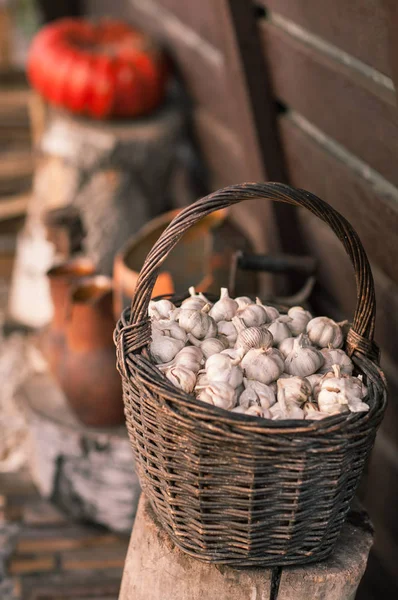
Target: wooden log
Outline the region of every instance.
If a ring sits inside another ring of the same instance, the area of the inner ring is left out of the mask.
[[[76,519],[95,522],[117,532],[130,532],[132,526],[140,493],[139,483],[135,473],[132,452],[125,427],[98,429],[84,427],[71,412],[63,394],[49,376],[43,373],[31,376],[22,386],[20,394],[21,403],[25,409],[30,430],[31,446],[29,461],[33,479],[42,495]]]
[[[85,232],[85,251],[95,262],[99,271],[111,276],[114,256],[126,240],[151,218],[167,210],[169,203],[170,187],[177,160],[178,147],[182,137],[183,123],[181,107],[171,100],[162,109],[145,119],[100,122],[76,117],[55,111],[50,111],[47,125],[40,144],[42,156],[35,177],[34,188],[35,202],[32,212],[41,213],[73,204],[80,212]]]
[[[125,565],[119,600],[240,600],[244,599],[281,600],[353,600],[366,566],[368,555],[372,542],[371,529],[363,513],[352,513],[351,518],[344,527],[333,555],[324,562],[303,567],[286,568],[282,571],[278,590],[271,590],[272,569],[255,569],[235,570],[231,568],[205,564],[189,557],[176,548],[156,522],[153,512],[148,501],[142,496],[139,505]]]

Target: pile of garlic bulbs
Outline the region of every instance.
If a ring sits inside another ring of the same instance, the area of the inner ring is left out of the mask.
[[[316,420],[340,413],[368,411],[369,407],[363,400],[368,392],[360,377],[353,376],[353,362],[341,348],[344,341],[342,325],[327,317],[314,317],[300,306],[290,308],[287,314],[280,314],[276,308],[262,304],[258,297],[255,302],[248,297],[230,298],[226,288],[221,289],[220,299],[213,304],[203,295],[190,288],[190,296],[177,308],[170,300],[164,299],[150,302],[149,306],[152,328],[151,356],[158,367],[175,386],[204,402],[230,411],[274,420],[291,419],[305,419]]]

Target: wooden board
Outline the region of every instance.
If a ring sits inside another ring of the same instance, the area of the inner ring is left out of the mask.
[[[396,189],[379,180],[369,180],[368,169],[359,167],[354,162],[355,170],[346,157],[339,156],[327,140],[318,139],[311,133],[303,128],[305,124],[299,118],[284,116],[280,121],[283,143],[290,181],[292,185],[312,191],[341,212],[353,224],[359,235],[371,260],[376,264],[394,281],[398,284],[398,272],[396,266],[396,258],[398,250],[398,197]]]
[[[180,21],[191,28],[203,38],[209,42],[215,47],[221,47],[222,43],[222,38],[220,35],[220,27],[217,18],[217,14],[214,8],[214,2],[211,0],[200,0],[200,2],[186,2],[179,0],[159,0],[159,3],[173,14],[178,17]]]
[[[398,185],[397,159],[398,155],[398,112],[395,105],[395,95],[393,91],[386,90],[366,77],[357,73],[349,67],[332,59],[311,47],[295,39],[280,28],[264,21],[261,27],[263,44],[270,67],[274,92],[279,100],[304,116],[322,130],[359,157],[396,185]]]
[[[216,189],[228,185],[241,182],[244,175],[246,158],[242,150],[239,140],[234,132],[223,124],[204,108],[199,107],[194,110],[193,121],[197,140],[204,155],[209,169],[210,180],[209,182],[212,189]]]
[[[276,12],[352,55],[365,63],[374,67],[384,73],[391,75],[391,68],[388,54],[387,33],[387,21],[381,0],[328,0],[258,0],[258,3]]]
[[[179,19],[175,15],[153,0],[130,0],[130,5],[134,22],[161,40],[168,50],[174,60],[177,71],[180,75],[192,101],[203,105],[223,122],[229,124],[233,124],[233,117],[230,103],[225,102],[228,96],[227,83],[227,76],[222,53]]]

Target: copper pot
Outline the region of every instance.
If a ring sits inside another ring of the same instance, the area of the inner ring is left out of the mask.
[[[48,364],[50,371],[55,375],[58,369],[58,364],[62,357],[65,347],[65,330],[67,314],[69,309],[71,290],[78,280],[95,272],[95,266],[89,258],[85,257],[78,257],[59,264],[51,268],[47,273],[53,305],[53,315],[51,323],[39,336],[38,345]]]
[[[110,278],[98,275],[84,279],[72,290],[70,308],[65,329],[66,335],[66,342],[64,355],[58,369],[58,379],[72,409],[84,425],[101,427],[118,425],[124,422],[121,382],[119,374],[116,369],[114,345],[112,338],[115,325],[112,307],[112,282]]]

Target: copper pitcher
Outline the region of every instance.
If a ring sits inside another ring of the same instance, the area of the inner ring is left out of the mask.
[[[65,331],[67,314],[69,309],[71,290],[78,280],[95,272],[95,265],[89,258],[81,256],[61,263],[51,268],[47,273],[53,306],[53,315],[51,323],[41,333],[38,340],[38,345],[48,364],[50,372],[56,376],[58,369],[58,365],[62,358],[63,353],[65,349]]]
[[[112,337],[115,325],[112,307],[112,279],[98,275],[81,280],[74,288],[71,295],[70,307],[65,330],[66,334],[65,352],[58,369],[58,379],[72,409],[84,425],[102,427],[118,425],[124,422],[122,395],[120,376],[116,369],[114,347]]]

